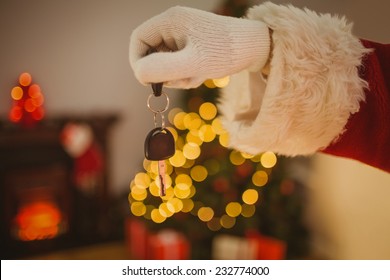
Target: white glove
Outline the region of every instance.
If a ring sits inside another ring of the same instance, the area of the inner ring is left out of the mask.
[[[177,88],[193,88],[198,86],[207,79],[220,78],[236,73],[244,69],[255,71],[260,70],[267,62],[270,50],[270,39],[268,27],[262,22],[253,20],[223,16],[191,8],[181,7],[174,7],[148,20],[134,30],[131,36],[129,56],[131,66],[137,79],[143,84],[163,82],[167,86]],[[155,48],[159,52],[145,56],[151,47]]]

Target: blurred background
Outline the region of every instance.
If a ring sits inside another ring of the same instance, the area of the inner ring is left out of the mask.
[[[281,259],[390,259],[390,253],[390,175],[357,162],[320,154],[307,158],[287,159],[275,156],[271,151],[260,155],[252,156],[225,149],[227,137],[220,125],[214,104],[220,88],[227,84],[229,79],[208,81],[198,89],[189,91],[167,90],[172,103],[167,117],[172,132],[175,136],[178,151],[168,163],[169,187],[165,199],[157,197],[156,165],[144,160],[143,146],[146,135],[153,126],[153,116],[146,106],[146,100],[152,89],[140,85],[135,79],[128,62],[128,48],[131,31],[145,20],[177,4],[233,16],[242,16],[247,8],[262,1],[236,0],[188,1],[98,1],[1,0],[0,5],[0,159],[1,229],[2,259],[118,259],[207,258]],[[382,0],[310,0],[289,1],[297,7],[307,7],[318,12],[344,15],[354,23],[354,33],[359,37],[386,43],[390,38],[386,28],[390,23],[387,13],[390,4]]]

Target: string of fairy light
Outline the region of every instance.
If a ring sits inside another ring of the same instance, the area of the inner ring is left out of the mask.
[[[251,155],[234,150],[230,151],[229,159],[232,164],[237,166],[242,165],[246,160],[258,165],[252,175],[251,180],[252,184],[242,194],[239,201],[231,201],[226,204],[224,213],[220,214],[213,208],[196,199],[197,188],[210,176],[217,174],[220,170],[220,163],[215,159],[211,158],[201,163],[196,162],[202,152],[202,146],[217,139],[221,146],[228,148],[229,134],[223,129],[221,121],[217,114],[217,107],[212,103],[203,101],[197,112],[185,112],[179,108],[171,109],[168,115],[168,119],[172,126],[168,127],[175,139],[176,149],[174,156],[166,161],[167,170],[166,175],[166,195],[159,199],[157,204],[148,203],[148,198],[156,198],[160,197],[159,189],[158,168],[156,161],[143,160],[144,171],[137,173],[130,184],[129,201],[131,213],[136,216],[143,217],[156,223],[162,223],[179,212],[187,213],[197,216],[199,220],[205,223],[210,230],[217,231],[223,228],[233,228],[239,215],[246,218],[252,217],[256,210],[255,204],[259,201],[259,189],[266,185],[269,179],[269,170],[277,163],[277,156],[272,152],[266,152],[259,155]],[[227,86],[230,77],[221,79],[208,80],[203,84],[210,88]]]

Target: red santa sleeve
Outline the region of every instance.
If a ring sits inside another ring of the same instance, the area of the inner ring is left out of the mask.
[[[362,162],[384,170],[390,172],[390,44],[383,44],[362,40],[364,46],[373,50],[373,51],[364,57],[360,69],[360,76],[369,83],[365,91],[365,101],[361,102],[359,111],[351,116],[346,124],[345,131],[340,137],[329,146],[322,151],[325,153],[355,159]]]
[[[272,49],[269,75],[264,80],[260,71],[254,72],[246,70],[231,76],[230,83],[221,95],[219,105],[222,121],[230,136],[230,147],[252,154],[270,151],[286,156],[309,155],[319,152],[355,159],[390,172],[390,105],[389,96],[390,70],[390,46],[357,39],[352,33],[352,25],[345,18],[328,14],[319,14],[307,9],[301,9],[288,5],[277,5],[267,2],[249,10],[247,18],[265,22],[272,31]]]

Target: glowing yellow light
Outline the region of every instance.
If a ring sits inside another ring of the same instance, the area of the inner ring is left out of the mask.
[[[202,124],[202,121],[200,117],[197,113],[192,112],[187,114],[186,114],[183,119],[183,123],[185,127],[189,130],[195,130],[199,128]]]
[[[199,111],[200,116],[205,120],[210,120],[214,119],[217,114],[217,109],[215,105],[213,103],[209,102],[205,102],[200,106]]]
[[[170,217],[175,213],[171,211],[170,210],[167,205],[167,203],[162,203],[160,204],[158,209],[161,215],[162,216],[166,218]]]
[[[192,185],[191,184],[190,190],[190,194],[188,198],[189,198],[193,197],[196,193],[196,188]]]
[[[258,200],[258,192],[256,190],[252,189],[247,189],[242,195],[242,199],[244,202],[245,203],[250,205],[255,204]]]
[[[192,179],[197,182],[201,182],[205,180],[208,174],[207,170],[204,166],[198,165],[196,165],[191,169],[190,174]]]
[[[181,130],[185,130],[186,128],[184,124],[184,118],[186,115],[186,113],[184,112],[181,112],[177,113],[174,117],[173,122],[176,128]]]
[[[169,187],[171,188],[167,188],[166,191],[166,195],[161,197],[163,200],[169,200],[173,198],[175,196],[173,188]]]
[[[134,199],[140,201],[144,200],[147,196],[147,193],[145,189],[144,188],[140,188],[136,186],[133,186],[131,190],[131,194]]]
[[[182,137],[184,136],[178,136],[178,137],[175,143],[176,149],[177,150],[182,150],[183,147],[185,143],[186,143],[184,138]]]
[[[150,185],[149,187],[149,191],[153,196],[158,197],[160,196],[160,189],[156,182],[157,181],[153,181]]]
[[[215,88],[216,86],[213,81],[212,79],[206,79],[208,80],[204,81],[204,85],[209,88]]]
[[[174,197],[174,198],[171,199],[167,201],[167,206],[170,211],[175,213],[180,212],[183,208],[183,204],[182,200],[179,199]]]
[[[266,152],[261,155],[261,164],[266,168],[270,168],[274,167],[277,161],[277,159],[276,155],[272,152],[268,151],[270,152]]]
[[[255,156],[254,155],[243,152],[241,152],[241,156],[246,159],[251,159]]]
[[[198,216],[201,221],[206,222],[210,221],[213,218],[214,214],[214,210],[212,208],[208,207],[201,207],[198,211]]]
[[[184,174],[179,174],[175,179],[175,183],[178,184],[185,184],[191,186],[192,184],[192,180],[190,176],[186,174],[182,173]]]
[[[236,219],[233,217],[231,217],[227,215],[223,215],[220,220],[220,222],[221,226],[227,229],[232,228],[235,224],[236,223]]]
[[[181,211],[185,213],[186,213],[190,212],[193,208],[194,207],[194,203],[191,199],[187,198],[188,199],[183,199],[182,202],[183,203],[183,207]]]
[[[165,188],[168,189],[171,187],[172,183],[172,178],[167,174],[163,175],[165,176]],[[160,178],[158,177],[156,177],[156,181],[158,186],[161,187],[161,185]]]
[[[242,206],[242,210],[241,215],[244,217],[248,218],[253,216],[255,212],[256,208],[254,205],[243,204]]]
[[[214,218],[216,217],[213,218],[208,222],[207,223],[208,228],[212,231],[217,231],[221,229],[221,225],[220,220],[219,218]]]
[[[195,159],[199,157],[201,151],[199,146],[194,143],[191,142],[184,145],[183,150],[183,155],[188,159]]]
[[[172,108],[169,112],[168,115],[168,119],[171,124],[174,124],[174,118],[176,115],[177,114],[183,111],[182,110],[182,109],[177,107],[176,108]]]
[[[191,185],[190,185],[186,183],[180,183],[176,185],[175,188],[182,190],[190,190]]]
[[[242,156],[240,152],[233,150],[230,154],[229,158],[232,164],[236,165],[240,165],[244,163],[245,162],[245,158],[243,157]]]
[[[131,205],[131,212],[136,216],[143,216],[146,212],[146,206],[141,202],[140,202],[136,201],[138,202],[133,202]]]
[[[261,170],[257,171],[252,175],[252,181],[255,186],[259,186],[260,187],[265,185],[268,181],[268,175],[265,171]]]
[[[19,82],[22,86],[26,86],[30,85],[30,84],[32,80],[32,78],[30,74],[26,72],[24,73],[22,73],[19,77]]]
[[[151,182],[151,179],[149,175],[143,172],[139,172],[141,173],[137,173],[134,179],[134,184],[141,188],[148,188]]]
[[[11,91],[11,96],[13,100],[20,100],[23,96],[23,89],[21,87],[18,86],[14,87]]]
[[[226,213],[231,217],[236,217],[240,215],[241,213],[242,208],[240,203],[236,202],[231,202],[227,204],[225,208]]]
[[[217,87],[222,88],[228,85],[230,81],[230,76],[228,76],[221,78],[217,79],[213,79],[213,82]]]
[[[176,167],[180,167],[184,165],[186,161],[186,159],[182,151],[178,150],[177,149],[173,157],[169,158],[169,161],[172,166]]]
[[[166,219],[166,217],[162,216],[159,210],[157,209],[153,209],[151,212],[151,218],[153,222],[157,223],[161,223],[165,221]]]
[[[151,172],[151,161],[150,161],[146,159],[144,159],[143,162],[143,166],[144,170],[148,171],[146,172]]]
[[[211,126],[212,125],[204,124],[206,125],[202,125],[202,126],[199,130],[199,135],[200,139],[205,142],[209,142],[213,141],[216,135],[214,131]]]
[[[214,132],[218,135],[220,135],[226,133],[226,131],[223,127],[221,119],[217,117],[213,120],[211,125]]]
[[[251,160],[251,161],[256,163],[259,162],[260,162],[261,158],[261,153],[260,155],[256,155],[249,159]]]
[[[199,131],[197,130],[191,130],[187,133],[186,137],[186,141],[189,143],[190,142],[197,144],[199,146],[201,146],[203,143],[202,139],[199,136]]]
[[[221,134],[219,137],[219,143],[222,145],[220,146],[227,147],[229,146],[229,134],[227,133],[223,133],[225,134]]]
[[[189,197],[191,193],[190,186],[189,186],[185,184],[179,184],[174,187],[174,193],[177,198],[184,199]]]

